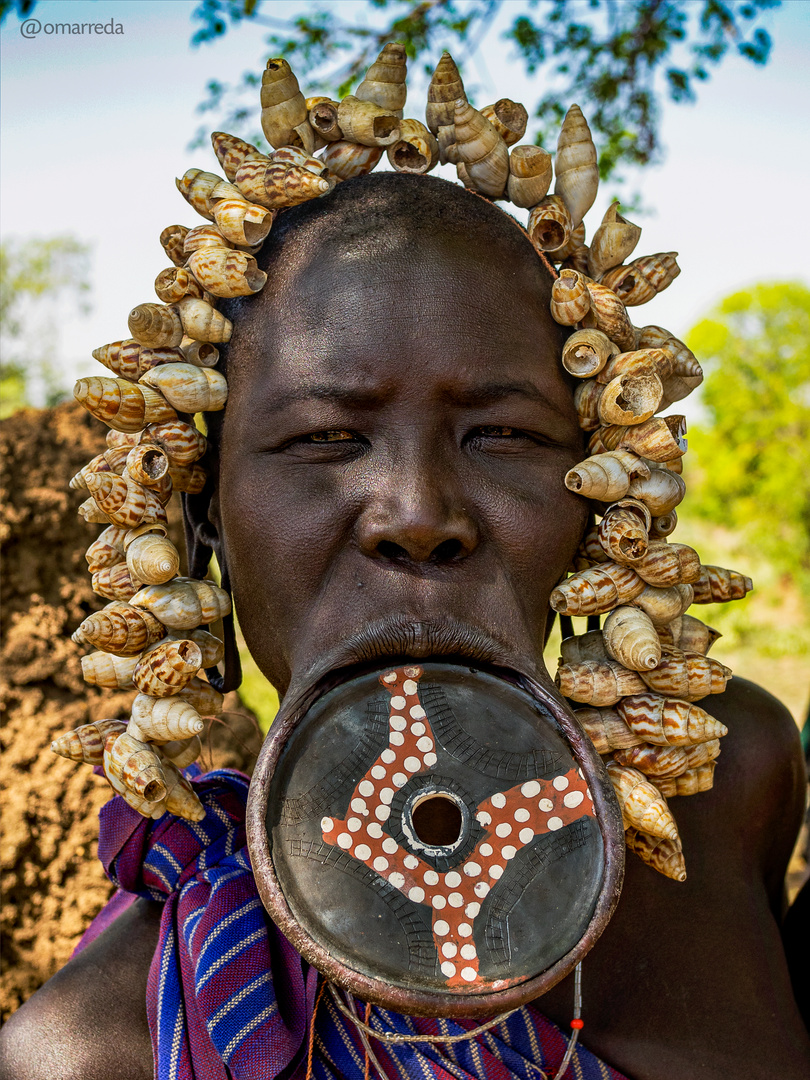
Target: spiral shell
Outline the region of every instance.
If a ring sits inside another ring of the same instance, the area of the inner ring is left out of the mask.
[[[635,734],[615,709],[589,707],[575,711],[574,716],[593,743],[595,750],[600,754],[637,745],[641,742],[641,737]]]
[[[133,481],[118,476],[112,473],[98,473],[88,476],[88,488],[100,510],[107,514],[112,524],[129,529],[145,524],[156,522],[165,523],[167,519],[164,507],[154,492]]]
[[[666,779],[675,777],[716,759],[720,753],[720,739],[713,739],[685,747],[663,746],[643,743],[633,747],[620,750],[613,756],[620,764],[637,769],[653,779],[657,786],[659,778]]]
[[[610,358],[604,367],[597,375],[597,381],[607,383],[621,374],[640,374],[655,373],[662,381],[671,374],[672,366],[672,357],[662,349],[640,349],[622,353],[618,352]]]
[[[624,305],[617,295],[610,289],[599,283],[588,281],[587,285],[591,301],[591,310],[596,322],[596,328],[602,331],[624,351],[634,349],[636,341],[635,331],[631,324]]]
[[[214,224],[197,226],[187,232],[184,243],[184,250],[186,257],[198,251],[213,247],[218,248],[224,247],[230,249],[232,245]]]
[[[400,118],[386,109],[367,101],[363,101],[351,94],[341,100],[338,107],[338,121],[344,140],[368,147],[385,148],[400,140]]]
[[[716,661],[700,654],[685,653],[672,647],[662,647],[661,659],[654,669],[642,671],[642,678],[651,689],[665,696],[681,698],[688,701],[698,700],[710,694],[723,693],[731,674],[730,669]]]
[[[481,113],[495,129],[504,141],[508,148],[519,142],[525,133],[528,122],[528,114],[526,109],[522,104],[503,97],[496,102],[481,109]]]
[[[574,394],[574,405],[578,415],[578,423],[583,430],[590,431],[600,427],[599,403],[605,388],[592,378],[579,383]]]
[[[161,584],[167,582],[178,574],[180,566],[180,556],[172,542],[165,536],[150,532],[145,532],[129,540],[126,550],[126,559],[131,575],[143,584]]]
[[[182,323],[182,331],[188,336],[197,340],[216,343],[229,341],[233,327],[231,322],[204,300],[187,297],[177,303],[176,308]]]
[[[199,215],[213,221],[212,207],[210,199],[212,191],[222,182],[221,176],[193,168],[186,171],[182,178],[176,179],[175,183],[179,191]]]
[[[175,631],[169,631],[169,638],[176,640],[191,640],[198,646],[202,655],[202,667],[208,669],[218,664],[224,657],[224,644],[220,638],[202,629],[198,628],[193,630]]]
[[[148,802],[156,802],[165,798],[167,788],[160,760],[155,752],[145,743],[124,732],[112,742],[108,739],[104,755],[104,771],[109,776],[114,776],[132,793]]]
[[[149,425],[143,432],[143,440],[160,446],[169,458],[170,468],[184,467],[192,464],[205,454],[207,447],[207,441],[204,435],[191,425],[183,421],[177,419],[169,422]]]
[[[158,740],[165,741],[189,738],[200,733],[204,727],[204,722],[191,704],[175,696],[163,698],[153,697],[140,692],[134,699],[131,709],[131,718],[127,731],[136,738],[143,740]]]
[[[593,204],[597,193],[599,177],[596,152],[588,125],[579,107],[573,104],[567,112],[558,139],[555,166],[555,194],[561,197],[569,211],[572,229],[576,227]]]
[[[677,264],[677,251],[642,257],[627,266],[616,266],[603,275],[601,280],[604,285],[614,291],[626,306],[637,306],[647,302],[659,293],[665,290],[680,273],[680,269]]]
[[[162,482],[168,473],[169,463],[167,455],[160,448],[149,443],[142,442],[128,451],[126,459],[125,480],[130,480],[143,486],[159,490],[164,486]]]
[[[262,111],[261,116],[262,131],[270,145],[277,148],[289,145],[302,147],[307,153],[312,153],[315,145],[314,134],[309,124],[305,99],[300,90],[298,82],[287,61],[281,58],[270,58],[262,75],[261,100]]]
[[[559,276],[553,283],[550,304],[552,316],[556,322],[562,325],[574,325],[584,319],[590,310],[591,304],[590,294],[585,279],[574,270],[562,270]]]
[[[693,602],[701,604],[723,602],[744,598],[753,587],[751,579],[735,571],[712,565],[702,565],[700,569],[700,575],[693,584],[694,592],[694,598]]]
[[[531,211],[527,227],[529,239],[538,252],[556,252],[567,244],[574,227],[568,208],[560,196],[555,194],[545,196]]]
[[[681,415],[671,415],[664,417],[653,417],[641,424],[629,426],[613,425],[599,429],[592,437],[588,447],[592,452],[606,450],[627,449],[654,462],[666,462],[682,456],[686,451],[685,434],[686,430],[685,417]]]
[[[239,168],[245,161],[260,158],[267,157],[253,145],[233,135],[218,131],[211,134],[212,145],[216,156],[228,180],[233,182]]]
[[[696,580],[700,572],[699,555],[694,549],[686,545],[669,543],[661,541],[653,541],[642,558],[634,563],[634,569],[648,584],[664,588],[682,583],[691,584]]]
[[[183,360],[198,367],[216,367],[219,357],[219,350],[211,343],[197,341],[185,337],[180,347]]]
[[[638,608],[626,606],[616,608],[607,615],[603,630],[604,642],[611,657],[630,670],[642,672],[654,668],[660,663],[662,652],[661,643],[652,621]]]
[[[599,539],[599,526],[594,524],[586,533],[572,561],[572,572],[585,569],[597,563],[610,561]]]
[[[152,348],[178,346],[182,340],[183,328],[178,314],[174,307],[152,303],[144,303],[133,308],[128,317],[129,330],[133,338],[143,345]]]
[[[103,531],[87,550],[85,554],[89,572],[93,573],[97,571],[124,561],[124,543],[126,535],[126,529],[111,525]]]
[[[365,77],[357,88],[355,95],[358,100],[371,103],[402,119],[407,93],[406,78],[407,68],[405,47],[399,43],[387,43],[366,73]]]
[[[88,524],[98,523],[101,524],[110,524],[110,519],[108,515],[101,511],[93,498],[88,498],[79,507],[77,511],[78,515]]]
[[[561,693],[566,697],[572,700],[595,706],[609,706],[615,704],[621,697],[641,693],[644,684],[638,674],[625,668],[621,664],[612,661],[586,661],[570,665],[560,665],[556,673],[555,682]]]
[[[625,840],[627,848],[642,859],[645,863],[665,876],[680,882],[685,881],[687,876],[683,854],[679,842],[660,838],[630,827],[625,831]]]
[[[172,304],[187,296],[191,296],[204,299],[206,295],[202,287],[186,267],[167,267],[159,273],[155,280],[155,293],[164,304]],[[181,349],[177,348],[170,350],[174,360],[182,359]],[[145,366],[142,372],[148,370]]]
[[[232,604],[227,593],[212,582],[185,578],[177,578],[166,584],[145,586],[132,599],[134,606],[146,608],[163,624],[172,629],[192,629],[201,624],[209,624],[230,613]]]
[[[200,285],[215,296],[227,298],[254,294],[263,288],[267,280],[267,275],[259,270],[255,259],[244,252],[222,247],[218,248],[211,247],[194,252],[188,260],[187,266]]]
[[[550,154],[540,147],[533,145],[519,145],[512,148],[509,157],[509,175],[507,183],[507,196],[514,205],[528,209],[538,204],[546,195],[550,186],[552,177],[552,162]]]
[[[165,228],[160,235],[160,243],[169,259],[175,266],[182,267],[185,262],[184,244],[186,235],[189,231],[187,227],[179,225],[172,225]]]
[[[598,529],[599,541],[608,558],[619,563],[632,565],[634,569],[639,561],[643,559],[648,549],[648,533],[652,518],[644,504],[632,499],[624,499],[608,507]]]
[[[556,250],[553,255],[554,261],[560,261],[564,263],[563,268],[575,269],[585,276],[590,276],[587,264],[587,257],[588,249],[585,245],[585,239],[586,231],[584,222],[580,222],[578,226],[572,230],[568,242],[561,248]],[[581,265],[573,265],[574,262],[581,263]],[[584,261],[581,253],[584,249]]]
[[[97,651],[81,658],[82,675],[86,682],[108,689],[127,689],[132,687],[132,675],[138,662],[138,656],[120,656],[101,651]]]
[[[387,156],[390,164],[396,171],[420,175],[429,172],[439,163],[439,148],[436,139],[421,122],[411,119],[403,119],[400,124],[400,140],[387,148]]]
[[[606,271],[621,264],[634,250],[641,236],[641,229],[619,214],[619,202],[613,202],[605,214],[601,224],[591,240],[588,256],[588,273],[598,281]]]
[[[114,565],[100,569],[92,574],[91,583],[94,592],[110,600],[125,601],[130,599],[144,583],[133,577],[126,563],[122,562]]]
[[[654,518],[650,532],[650,537],[661,538],[665,538],[673,533],[677,525],[677,514],[674,509],[671,513]]]
[[[138,432],[148,424],[176,419],[176,412],[161,395],[152,390],[122,379],[113,379],[106,377],[88,377],[77,381],[74,388],[74,398],[98,419],[119,431],[126,432]]]
[[[247,200],[267,209],[278,209],[298,204],[328,193],[334,184],[327,178],[316,174],[304,166],[271,159],[248,159],[236,172],[235,183]],[[344,144],[334,142],[327,150]],[[324,162],[328,161],[324,151]],[[335,172],[330,163],[329,169]]]
[[[672,357],[672,374],[686,378],[702,378],[702,369],[693,352],[679,339],[666,330],[656,325],[642,327],[638,332],[636,348],[662,349]]]
[[[171,348],[147,348],[132,338],[111,343],[93,350],[92,356],[119,377],[135,382],[147,371],[157,365],[181,359],[182,355],[179,349]]]
[[[95,612],[86,617],[71,637],[75,643],[91,645],[100,650],[122,656],[137,656],[145,649],[161,640],[165,634],[165,629],[150,613],[133,607],[125,602],[113,601],[99,612]]]
[[[341,180],[349,179],[369,173],[374,169],[382,156],[382,148],[362,146],[343,140],[331,142],[323,151],[321,156],[324,163],[333,174]]]
[[[697,794],[709,790],[713,787],[713,779],[716,762],[711,761],[690,770],[676,777],[668,778],[661,778],[656,780],[656,787],[667,797]]]
[[[606,501],[621,498],[627,493],[632,477],[649,475],[649,468],[633,453],[623,450],[619,450],[595,455],[587,460],[580,463],[566,474],[564,481],[568,489],[584,497]]]
[[[122,797],[127,804],[143,816],[158,819],[165,813],[165,805],[162,799],[152,801],[146,800],[129,790],[113,772],[108,770],[108,756],[117,737],[110,735],[106,741],[103,766],[104,774],[114,792]]]
[[[308,98],[306,102],[308,109],[308,119],[318,141],[322,144],[342,140],[343,135],[338,122],[338,113],[339,103],[325,97]]]
[[[490,197],[497,198],[503,195],[509,174],[509,156],[506,144],[491,123],[462,97],[455,102],[453,141],[445,146],[445,159],[454,164],[464,163],[465,175],[470,185],[477,191]]]
[[[647,692],[624,698],[617,705],[617,713],[642,740],[656,745],[683,746],[721,738],[729,732],[727,728],[698,706],[679,699],[662,697],[656,693]]]
[[[189,781],[179,771],[170,760],[163,760],[163,767],[168,790],[165,800],[166,811],[184,819],[194,822],[202,820],[205,816],[205,810]]]
[[[207,682],[195,677],[180,693],[178,697],[191,703],[202,717],[219,715],[223,710],[224,696],[216,690]]]
[[[598,614],[631,600],[644,590],[644,583],[631,568],[608,562],[579,572],[555,588],[550,596],[550,603],[553,609],[561,614],[576,615]]]
[[[262,243],[269,233],[276,215],[274,211],[247,201],[242,197],[217,199],[213,207],[214,219],[218,228],[228,241],[235,244],[250,247]]]
[[[647,585],[643,590],[632,602],[647,614],[656,626],[667,624],[684,613],[693,601],[693,586],[689,584],[680,584],[664,588]]]
[[[657,628],[663,643],[675,646],[685,652],[707,654],[714,642],[723,635],[697,618],[684,614],[665,626]]]
[[[164,365],[147,373],[143,378],[145,384],[158,390],[175,409],[188,413],[222,410],[227,399],[227,383],[224,376],[218,372],[208,368],[198,368],[184,363]]]
[[[463,84],[457,67],[450,54],[445,51],[440,58],[429,85],[427,94],[426,117],[427,128],[436,136],[442,127],[453,127],[456,101],[466,97]]]
[[[179,466],[170,468],[170,475],[174,490],[183,493],[198,494],[204,489],[207,481],[207,472],[202,466],[195,464],[190,466]]]
[[[676,842],[679,838],[676,824],[663,796],[657,788],[646,779],[642,773],[611,760],[607,764],[608,774],[613,784],[624,820],[628,824],[646,833]]]
[[[105,741],[109,735],[117,736],[125,730],[126,726],[122,721],[114,720],[102,720],[78,727],[60,736],[52,742],[50,748],[52,752],[71,760],[98,766],[102,765]]]
[[[178,769],[183,769],[198,759],[202,751],[202,746],[199,736],[192,736],[191,738],[180,740],[172,740],[159,746],[160,757],[170,760]]]
[[[659,407],[663,394],[663,387],[657,375],[650,374],[623,374],[618,376],[605,386],[598,402],[599,418],[604,425],[617,424],[627,426],[640,424],[652,417]]]
[[[168,640],[160,643],[140,658],[133,672],[132,681],[141,692],[154,697],[168,697],[174,695],[186,685],[202,667],[202,654],[195,642],[188,640]]]
[[[563,348],[562,361],[563,367],[571,374],[578,378],[584,379],[596,375],[618,351],[618,347],[603,333],[595,329],[582,329],[576,331],[568,337]],[[554,320],[560,321],[552,309]],[[590,294],[588,294],[588,311],[590,308]]]
[[[601,630],[593,630],[581,635],[575,635],[564,638],[560,645],[560,662],[567,665],[577,664],[588,660],[607,661],[614,659],[608,653],[606,649],[603,635]]]

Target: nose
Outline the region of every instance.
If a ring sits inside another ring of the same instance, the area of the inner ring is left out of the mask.
[[[449,471],[438,462],[433,469],[418,468],[398,469],[385,476],[378,476],[375,489],[358,518],[356,530],[357,541],[362,552],[372,558],[391,560],[402,564],[443,565],[466,557],[474,551],[480,540],[478,527]]]

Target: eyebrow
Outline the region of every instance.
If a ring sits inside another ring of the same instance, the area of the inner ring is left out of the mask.
[[[273,400],[267,411],[277,412],[299,402],[315,400],[359,408],[372,408],[385,402],[385,388],[370,389],[339,384],[312,383],[294,388]],[[479,408],[498,403],[510,397],[520,397],[542,405],[561,415],[565,415],[562,409],[529,380],[506,382],[490,382],[448,391],[445,395],[449,404],[462,408]]]

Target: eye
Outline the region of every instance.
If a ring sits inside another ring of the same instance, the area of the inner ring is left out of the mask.
[[[555,444],[537,432],[529,432],[524,429],[507,425],[481,425],[471,430],[466,440],[467,444],[475,450],[486,451],[493,453],[521,453]]]
[[[300,442],[307,443],[315,443],[320,444],[354,440],[355,436],[352,432],[340,429],[331,429],[325,431],[317,432],[301,437]]]
[[[517,431],[513,428],[508,426],[490,425],[485,425],[478,428],[474,434],[485,437],[504,438],[510,438],[516,435],[524,435],[525,433]]]

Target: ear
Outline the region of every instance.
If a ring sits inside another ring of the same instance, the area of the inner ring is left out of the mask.
[[[233,600],[225,548],[220,535],[217,488],[214,479],[210,475],[204,489],[198,494],[183,493],[182,502],[189,577],[202,579],[207,576],[212,555],[216,556],[221,575],[221,586]],[[224,670],[221,674],[217,667],[206,669],[206,674],[213,687],[223,693],[236,689],[240,685],[242,677],[241,663],[236,640],[233,611],[222,619],[222,636],[224,647]]]

